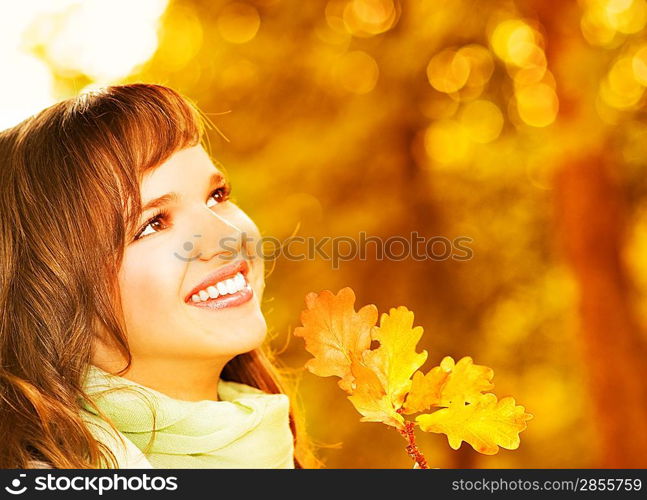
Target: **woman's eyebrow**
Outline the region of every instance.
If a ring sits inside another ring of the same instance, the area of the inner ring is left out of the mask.
[[[171,192],[153,199],[145,203],[142,208],[142,212],[145,212],[149,210],[162,207],[172,203],[178,203],[182,196],[175,192]],[[225,176],[219,172],[214,174],[210,177],[209,184],[210,187],[223,184],[225,181]]]

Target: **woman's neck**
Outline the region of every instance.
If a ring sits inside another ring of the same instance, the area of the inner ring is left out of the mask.
[[[191,360],[163,359],[133,359],[128,371],[119,376],[162,393],[172,398],[185,401],[218,400],[218,388],[221,372],[228,360],[207,360],[203,361]],[[108,372],[117,374],[117,370],[123,368],[124,364],[116,365],[94,360],[93,364]]]

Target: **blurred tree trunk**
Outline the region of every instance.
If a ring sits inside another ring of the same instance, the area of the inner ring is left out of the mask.
[[[593,418],[598,432],[601,451],[599,466],[617,468],[647,466],[647,346],[631,307],[631,281],[622,261],[627,211],[625,196],[611,174],[611,168],[616,171],[622,167],[614,162],[614,155],[607,149],[609,129],[600,120],[590,98],[596,94],[598,81],[590,81],[588,89],[582,89],[567,80],[569,66],[576,62],[563,59],[570,54],[590,54],[591,48],[586,45],[575,25],[563,22],[564,18],[573,19],[571,9],[578,7],[574,2],[529,2],[547,30],[549,67],[555,72],[561,107],[558,125],[564,132],[565,143],[579,134],[580,151],[566,151],[558,161],[555,182],[556,221],[561,241],[579,288],[580,308],[580,340],[594,412]],[[581,136],[584,129],[597,138],[583,141]]]
[[[603,153],[583,152],[582,156],[565,160],[556,178],[558,219],[566,252],[580,289],[580,329],[581,341],[595,413],[594,417],[599,433],[602,455],[600,465],[604,467],[643,467],[647,465],[647,350],[631,309],[629,280],[623,267],[621,258],[624,235],[625,208],[621,191],[614,185],[608,172],[609,162]]]

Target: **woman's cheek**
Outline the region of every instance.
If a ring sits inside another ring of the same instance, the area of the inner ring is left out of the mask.
[[[173,270],[181,271],[179,262],[173,260],[171,250],[150,245],[148,249],[141,244],[139,248],[131,248],[126,251],[119,275],[119,282],[122,299],[122,306],[128,318],[138,327],[147,318],[159,317],[157,313],[168,309],[172,302],[180,300],[179,293],[181,276],[174,277]]]

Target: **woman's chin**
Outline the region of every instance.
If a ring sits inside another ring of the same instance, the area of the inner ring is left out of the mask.
[[[200,349],[204,355],[233,356],[256,349],[262,345],[267,335],[267,323],[260,306],[254,295],[250,300],[242,304],[221,309],[206,309],[196,306],[191,306],[193,312],[190,322],[200,332],[199,341],[192,345],[192,349],[199,344],[204,346]],[[195,335],[196,329],[192,332],[187,332],[188,335]]]

